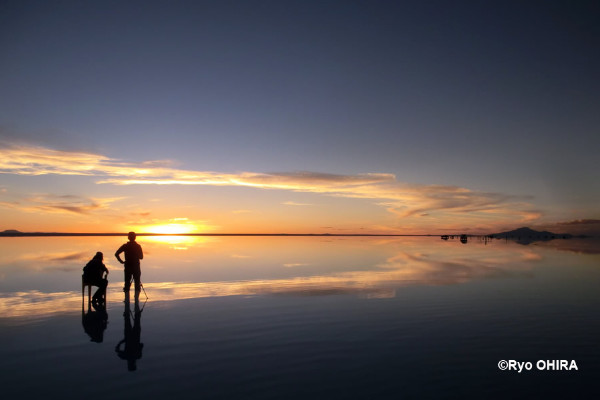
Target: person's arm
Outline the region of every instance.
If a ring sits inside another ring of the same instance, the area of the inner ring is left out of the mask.
[[[138,244],[139,250],[139,258],[140,260],[143,259],[143,254],[142,247],[139,245]]]
[[[123,264],[124,264],[124,261],[120,258],[120,254],[124,251],[124,246],[126,245],[123,245],[116,251],[115,256],[120,263]]]
[[[109,271],[107,267],[103,264],[102,263],[103,271],[107,274],[102,278],[107,278],[107,277],[109,273]]]

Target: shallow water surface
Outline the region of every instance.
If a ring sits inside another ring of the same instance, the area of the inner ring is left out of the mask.
[[[566,394],[595,389],[600,370],[599,323],[600,248],[594,240],[562,240],[526,245],[496,240],[487,243],[472,238],[467,244],[428,237],[139,237],[145,256],[142,265],[144,290],[138,303],[124,300],[122,266],[111,256],[125,239],[116,237],[0,238],[0,384],[9,397],[94,398],[200,397],[211,398],[377,398],[527,396]],[[106,311],[90,306],[81,291],[81,268],[98,250],[103,252],[110,272]],[[539,370],[535,364],[541,360],[576,360],[577,370]],[[499,370],[501,359],[533,363],[530,371]]]

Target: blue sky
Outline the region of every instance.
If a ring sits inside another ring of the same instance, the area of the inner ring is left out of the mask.
[[[38,149],[95,154],[132,167],[147,161],[170,160],[172,169],[237,174],[244,172],[274,174],[330,174],[337,177],[373,173],[393,175],[396,183],[421,187],[450,186],[484,194],[502,209],[471,222],[470,206],[457,210],[455,201],[436,191],[436,207],[419,207],[420,197],[402,196],[402,213],[387,212],[390,195],[341,194],[337,191],[302,187],[268,189],[204,184],[191,188],[160,185],[161,197],[187,205],[183,198],[208,198],[205,210],[230,201],[232,211],[246,208],[231,197],[254,203],[328,204],[332,207],[319,212],[298,206],[315,223],[302,229],[323,226],[317,221],[336,208],[335,202],[359,197],[343,216],[330,221],[340,227],[370,229],[431,226],[458,227],[461,217],[469,226],[510,227],[523,223],[546,224],[599,217],[598,156],[600,113],[599,5],[595,2],[541,1],[537,2],[353,1],[106,1],[4,1],[0,8],[0,138],[4,147],[27,146]],[[23,222],[44,211],[17,207],[39,195],[49,198],[127,198],[127,205],[165,220],[182,216],[152,209],[145,201],[159,189],[99,184],[106,169],[84,178],[71,172],[61,175],[46,172],[36,180],[11,166],[3,166],[0,179],[6,211],[23,213]],[[88,226],[95,212],[125,216],[137,212],[115,202],[71,216]],[[236,227],[215,212],[194,216],[222,229]],[[407,210],[423,210],[422,214],[442,213],[436,219],[405,222]],[[261,210],[262,218],[295,225],[282,207],[281,215]],[[343,224],[364,213],[356,223]],[[252,221],[240,221],[248,230]]]

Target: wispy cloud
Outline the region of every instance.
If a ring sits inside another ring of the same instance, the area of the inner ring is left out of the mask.
[[[106,209],[112,203],[122,198],[89,198],[72,195],[56,195],[46,194],[44,195],[37,195],[27,199],[28,202],[34,210],[49,212],[67,212],[81,214],[85,214],[102,209]]]
[[[74,152],[61,151],[39,147],[19,146],[6,146],[0,149],[0,172],[27,175],[61,174],[74,175],[93,175],[95,167],[104,163],[110,159],[95,154]]]
[[[600,224],[600,219],[579,219],[570,221],[562,222],[558,222],[557,225],[571,226],[574,225],[593,225]]]
[[[287,268],[291,268],[295,267],[306,266],[311,265],[307,263],[284,263],[283,266]]]
[[[149,161],[137,164],[125,162],[94,153],[62,151],[39,147],[23,146],[5,146],[0,149],[0,173],[30,175],[58,174],[63,175],[84,175],[98,177],[97,183],[119,185],[193,185],[238,186],[316,193],[332,196],[369,199],[401,218],[413,217],[417,218],[430,217],[434,214],[471,214],[475,213],[488,218],[501,216],[519,219],[523,221],[532,221],[540,217],[541,213],[533,209],[526,199],[501,193],[479,191],[453,185],[429,185],[409,184],[398,181],[395,175],[387,173],[368,173],[347,175],[316,172],[286,172],[264,173],[250,172],[226,173],[178,169],[174,167],[172,161]],[[103,205],[98,202],[72,204],[57,202],[37,206],[49,210],[59,210],[84,213]],[[286,201],[286,205],[309,205]]]
[[[135,212],[130,214],[137,217],[149,217],[151,214],[151,212],[147,211],[143,211],[145,212]]]
[[[291,201],[287,201],[282,203],[283,205],[296,206],[312,206],[313,204],[306,203],[302,203]]]
[[[137,164],[124,162],[101,155],[92,153],[71,151],[62,151],[42,147],[0,144],[0,173],[6,173],[24,175],[45,175],[49,174],[64,175],[138,177],[151,176],[171,170],[172,161],[150,161]]]
[[[20,197],[11,201],[0,201],[0,207],[17,209],[28,212],[64,213],[87,214],[96,211],[108,209],[111,204],[121,199],[120,197],[108,198],[89,198],[80,196],[72,195],[40,194],[34,194],[26,197]]]
[[[533,225],[534,228],[540,230],[547,230],[556,233],[569,233],[575,235],[579,235],[600,236],[600,219],[574,219],[574,220],[550,222],[537,225]]]

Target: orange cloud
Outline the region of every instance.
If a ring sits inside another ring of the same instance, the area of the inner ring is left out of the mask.
[[[108,209],[110,205],[116,201],[123,199],[119,197],[111,198],[90,198],[73,195],[35,194],[30,196],[16,199],[12,201],[4,201],[0,202],[0,207],[8,208],[12,208],[27,212],[63,213],[86,214],[96,211]]]
[[[296,206],[312,206],[313,204],[306,203],[302,203],[291,201],[287,201],[282,203],[283,205]]]
[[[387,173],[368,173],[348,175],[308,172],[258,173],[254,172],[222,173],[211,171],[199,171],[174,168],[171,161],[150,161],[138,164],[130,163],[91,153],[60,151],[38,147],[10,146],[0,149],[0,173],[11,174],[36,175],[50,174],[95,176],[101,178],[97,183],[119,185],[191,185],[237,186],[316,193],[332,196],[371,199],[392,213],[402,218],[417,218],[430,217],[434,212],[439,217],[451,214],[474,215],[484,218],[518,218],[522,221],[533,221],[542,216],[540,212],[532,209],[531,205],[514,196],[498,193],[478,191],[452,185],[425,185],[409,184],[398,181],[395,175]],[[48,211],[88,212],[103,205],[98,200],[83,204],[71,205],[67,202],[55,202],[51,204],[38,201],[36,206]],[[113,200],[104,198],[104,204]]]

